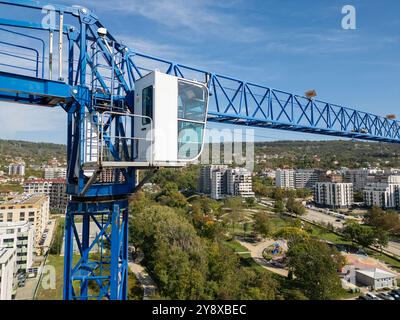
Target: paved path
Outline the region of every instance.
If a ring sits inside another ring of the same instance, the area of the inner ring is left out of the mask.
[[[48,229],[48,232],[43,245],[43,253],[46,253],[49,249],[54,235],[56,223],[56,219],[51,219],[48,224],[46,228]]]
[[[247,249],[248,249],[251,255],[251,256],[256,263],[260,265],[264,268],[279,275],[287,277],[288,273],[288,270],[279,268],[270,267],[267,261],[267,260],[264,259],[262,254],[264,249],[274,243],[275,241],[271,239],[268,239],[259,243],[254,244],[244,241],[240,239],[236,239],[239,243]]]
[[[142,286],[143,288],[143,300],[149,300],[151,296],[153,296],[157,291],[157,287],[156,285],[150,276],[146,271],[143,266],[133,262],[128,262],[128,263],[130,269],[135,275]]]

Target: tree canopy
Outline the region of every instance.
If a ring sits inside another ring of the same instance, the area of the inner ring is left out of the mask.
[[[302,290],[309,299],[318,300],[323,300],[334,299],[341,291],[341,286],[340,279],[338,275],[338,270],[343,267],[344,263],[343,257],[335,250],[330,248],[326,244],[316,240],[309,239],[298,241],[290,245],[287,255],[289,259],[289,267],[295,276],[295,281],[298,282]]]

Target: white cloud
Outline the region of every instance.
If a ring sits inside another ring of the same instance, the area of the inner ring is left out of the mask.
[[[262,38],[264,31],[252,26],[246,25],[236,15],[226,12],[227,9],[244,2],[237,0],[229,0],[221,3],[211,0],[193,0],[189,1],[185,0],[116,0],[112,1],[104,0],[94,1],[83,0],[82,3],[95,11],[100,11],[117,12],[126,15],[130,15],[142,16],[175,32],[176,36],[184,37],[189,40],[195,40],[197,36],[211,36],[221,38],[229,36],[232,41],[247,42],[253,42]]]

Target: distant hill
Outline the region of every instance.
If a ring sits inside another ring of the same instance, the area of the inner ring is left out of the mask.
[[[343,167],[355,168],[372,166],[385,167],[400,167],[400,145],[383,143],[352,141],[338,141],[289,141],[257,142],[255,145],[255,155],[264,161],[258,164],[258,168],[270,167],[273,168],[286,166],[296,168],[312,168],[333,169]],[[61,161],[66,159],[66,145],[47,143],[38,143],[32,142],[0,139],[0,166],[2,167],[9,164],[9,158],[21,157],[29,164],[39,164],[55,157]]]
[[[261,142],[255,144],[255,152],[256,156],[266,156],[265,163],[260,164],[261,167],[281,167],[286,166],[296,168],[312,168],[333,169],[343,167],[355,168],[372,166],[383,167],[400,167],[400,145],[394,144],[369,142],[351,141],[277,141],[275,142]]]
[[[23,141],[11,140],[4,140],[0,139],[0,165],[4,166],[9,164],[10,158],[13,159],[20,157],[28,164],[39,164],[55,157],[56,158],[61,161],[65,161],[66,157],[66,146],[64,145],[48,143],[39,143]]]

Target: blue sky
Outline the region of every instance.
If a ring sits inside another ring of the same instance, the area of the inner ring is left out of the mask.
[[[302,94],[309,89],[317,90],[319,99],[382,115],[398,112],[400,96],[399,83],[400,65],[400,4],[397,0],[331,1],[304,0],[298,1],[266,0],[262,1],[230,0],[220,2],[209,0],[196,1],[192,0],[137,0],[89,1],[83,0],[78,3],[94,11],[112,34],[137,50],[179,62],[295,93]],[[38,110],[38,108],[5,105],[0,108],[0,138],[66,143],[65,114],[60,110]],[[271,140],[282,139],[328,139],[323,137],[272,130],[257,130],[256,135],[259,139]],[[357,15],[357,30],[342,30],[342,7],[348,4],[355,6]],[[74,4],[69,1],[57,1],[63,4]]]

